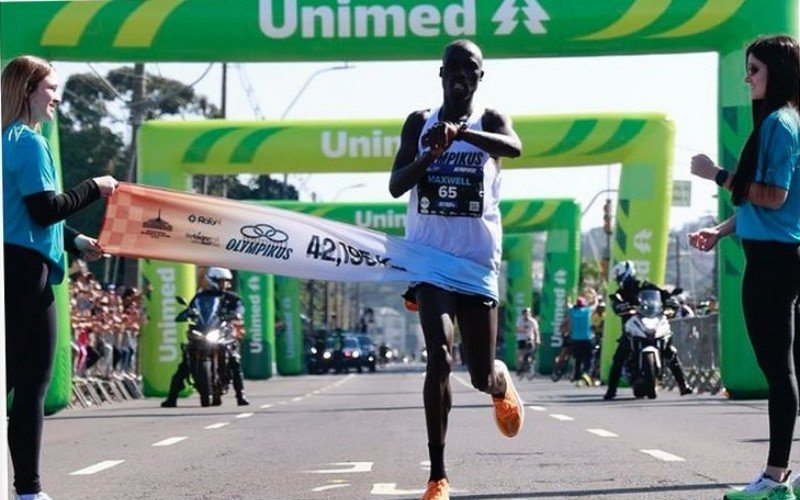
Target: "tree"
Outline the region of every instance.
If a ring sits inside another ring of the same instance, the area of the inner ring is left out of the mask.
[[[104,78],[92,73],[72,74],[66,83],[58,117],[59,121],[60,151],[63,170],[63,185],[68,189],[84,179],[105,175],[112,175],[121,180],[127,180],[130,162],[130,123],[132,107],[141,106],[145,119],[149,120],[172,116],[208,118],[220,118],[220,111],[208,98],[195,92],[194,88],[176,80],[146,73],[146,96],[143,102],[134,102],[134,91],[138,77],[132,65],[111,69]],[[226,176],[210,183],[221,188],[209,192],[221,195],[222,178],[227,185],[228,196],[237,199],[273,199],[282,197],[283,183],[266,176],[257,176],[253,182],[241,183],[236,176]],[[104,206],[97,203],[69,218],[68,224],[85,234],[96,235],[100,229]],[[297,199],[297,191],[292,187],[288,187],[289,198]]]

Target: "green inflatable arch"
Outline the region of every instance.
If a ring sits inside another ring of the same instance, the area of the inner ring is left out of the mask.
[[[523,5],[508,2],[467,0],[405,1],[391,5],[373,0],[355,0],[345,3],[311,0],[229,0],[223,3],[204,0],[154,0],[115,2],[92,0],[78,2],[52,1],[0,3],[0,63],[20,54],[33,54],[53,60],[86,61],[271,61],[439,59],[443,45],[456,38],[472,38],[480,44],[488,58],[608,55],[713,51],[719,53],[720,156],[722,165],[730,170],[749,131],[749,98],[740,82],[744,74],[743,49],[746,42],[761,34],[781,32],[797,36],[798,6],[794,0],[772,0],[768,10],[762,0],[611,0],[599,3],[594,0],[529,0]],[[723,383],[734,397],[763,395],[766,388],[746,338],[739,295],[743,258],[738,241],[729,238],[720,248],[720,273]],[[666,243],[661,225],[639,224],[629,216],[654,208],[666,212],[669,206],[669,193],[655,192],[653,207],[642,207],[648,188],[668,186],[669,176],[650,175],[654,168],[636,169],[645,180],[645,190],[623,178],[621,189],[634,198],[620,198],[620,218],[613,258],[626,258],[632,242],[644,249],[649,242],[650,279],[661,280]],[[47,401],[49,411],[65,406],[69,399],[68,324],[61,324],[55,376]],[[577,149],[586,158],[591,157],[586,141],[596,134],[589,117],[547,150],[533,148],[546,158]],[[141,180],[164,186],[183,187],[181,163],[173,163],[165,174]],[[180,293],[189,293],[186,269],[165,278],[174,279]],[[733,209],[725,192],[720,197],[720,217],[728,216]],[[66,311],[69,304],[63,287],[56,291],[61,311]],[[610,142],[594,143],[600,157],[617,144]],[[669,152],[661,158],[669,165]]]
[[[384,172],[388,170],[397,148],[402,122],[398,120],[380,121],[256,122],[207,121],[197,122],[148,122],[141,127],[139,137],[140,183],[188,190],[189,173],[218,174],[288,172]],[[643,275],[657,281],[663,281],[666,256],[674,132],[672,124],[660,114],[514,117],[515,127],[525,145],[522,157],[504,163],[504,168],[519,168],[622,164],[619,207],[613,258],[636,260]],[[176,311],[175,296],[189,296],[195,288],[193,265],[144,260],[141,273],[154,290],[147,305],[150,321],[144,328],[140,348],[144,386],[147,395],[164,395],[179,355],[179,333],[173,319]],[[527,215],[523,205],[504,213],[504,225],[530,220],[528,228],[520,222],[520,232],[536,231],[539,222]],[[609,321],[608,343],[619,336],[619,325]],[[578,239],[561,238],[560,247],[567,248]],[[554,289],[552,304],[566,296]],[[298,373],[303,369],[295,362],[288,370]],[[565,279],[554,273],[553,282]]]

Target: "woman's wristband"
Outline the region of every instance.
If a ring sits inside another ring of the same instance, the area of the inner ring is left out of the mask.
[[[714,180],[716,184],[720,187],[724,187],[724,185],[731,173],[723,169],[720,169],[717,173]]]

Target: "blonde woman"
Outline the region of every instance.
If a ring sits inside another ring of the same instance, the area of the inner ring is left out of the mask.
[[[48,141],[39,133],[41,123],[52,121],[59,101],[57,97],[58,76],[49,63],[36,57],[22,56],[12,60],[2,72],[2,156],[4,231],[7,390],[13,393],[13,402],[9,412],[9,447],[14,470],[14,485],[18,498],[24,500],[45,500],[51,498],[41,491],[39,468],[45,394],[51,377],[56,337],[55,304],[51,287],[64,279],[63,254],[65,247],[89,260],[98,259],[103,254],[96,241],[64,226],[63,220],[103,196],[111,196],[118,182],[110,176],[87,179],[64,193],[59,193],[53,159]]]

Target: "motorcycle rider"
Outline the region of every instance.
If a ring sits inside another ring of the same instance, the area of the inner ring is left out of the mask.
[[[234,336],[238,339],[243,335],[243,326],[241,321],[244,311],[242,300],[237,294],[228,290],[232,287],[233,277],[231,271],[225,268],[217,267],[209,267],[205,276],[208,288],[200,290],[195,296],[185,310],[176,317],[176,322],[183,322],[188,321],[196,299],[203,296],[222,296],[219,312],[220,317],[231,321],[234,328]],[[232,381],[236,395],[237,405],[242,406],[249,405],[249,401],[245,398],[243,387],[243,379],[238,342],[231,344],[229,357],[227,365],[232,373]],[[176,407],[178,394],[184,389],[186,380],[190,373],[189,362],[184,347],[184,356],[171,380],[169,394],[166,400],[160,404],[163,408]],[[212,405],[217,406],[221,404],[221,400],[216,398],[212,401]]]
[[[603,399],[608,400],[614,399],[624,363],[629,360],[631,353],[631,343],[625,332],[625,323],[633,315],[632,310],[638,303],[639,292],[646,290],[655,290],[659,292],[663,303],[667,304],[671,297],[670,293],[654,284],[644,280],[635,279],[635,269],[633,261],[623,261],[616,264],[612,269],[611,273],[620,288],[611,297],[613,310],[621,318],[622,330],[609,372],[608,387]],[[665,362],[672,372],[682,396],[694,392],[694,388],[687,383],[674,346],[671,344],[665,355]]]

